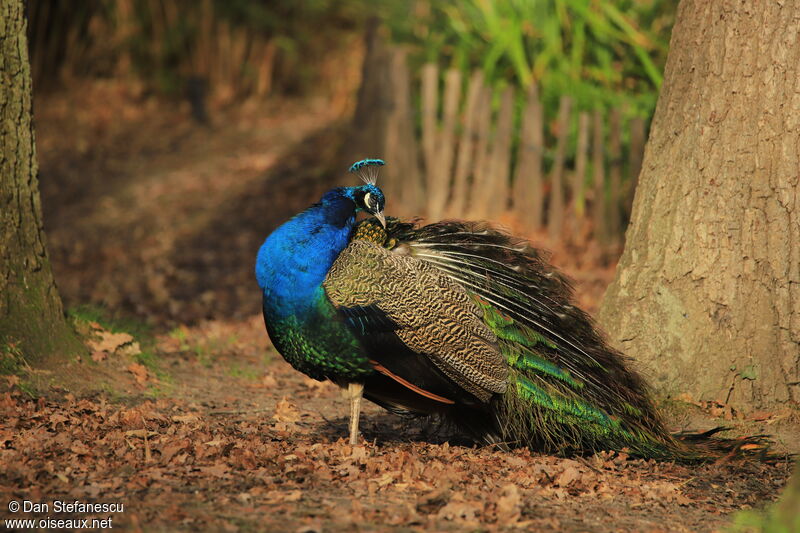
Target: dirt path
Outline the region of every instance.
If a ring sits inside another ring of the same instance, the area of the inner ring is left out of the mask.
[[[540,530],[565,531],[711,531],[723,528],[732,512],[773,499],[788,477],[790,465],[722,464],[694,468],[634,460],[610,453],[575,460],[473,447],[437,427],[394,417],[369,404],[360,425],[365,441],[355,448],[345,444],[347,404],[334,386],[313,381],[292,370],[269,345],[260,316],[252,276],[253,253],[270,229],[308,204],[343,174],[331,174],[342,138],[342,124],[320,104],[294,103],[217,114],[210,128],[188,123],[185,109],[160,106],[109,87],[93,86],[64,100],[42,103],[37,113],[43,199],[50,247],[59,284],[69,306],[91,302],[146,318],[158,335],[137,348],[125,337],[103,336],[105,343],[66,370],[92,381],[71,390],[55,387],[37,401],[24,394],[25,382],[12,378],[0,383],[0,487],[3,502],[70,500],[124,504],[124,511],[112,515],[114,527],[137,531],[385,531]],[[108,514],[56,514],[51,512],[23,516],[65,518],[106,518]],[[110,102],[106,112],[91,107],[97,101]],[[59,381],[50,373],[41,380]],[[0,506],[0,519],[10,515]]]

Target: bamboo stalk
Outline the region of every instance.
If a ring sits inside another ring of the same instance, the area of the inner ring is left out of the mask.
[[[130,51],[131,50],[129,41],[136,32],[136,27],[134,7],[132,0],[118,0],[115,2],[116,14],[116,31],[113,40],[119,51],[119,56],[115,68],[117,75],[125,77],[130,75],[133,67],[133,63]]]
[[[467,205],[468,189],[467,179],[472,160],[476,137],[476,122],[479,103],[483,87],[483,75],[481,71],[475,70],[471,76],[467,92],[465,112],[463,119],[461,136],[458,147],[458,153],[453,183],[453,188],[451,201],[447,211],[449,217],[463,217]]]
[[[147,5],[152,32],[152,37],[149,42],[150,46],[150,50],[152,57],[156,58],[160,57],[164,46],[166,30],[161,12],[161,2],[158,0],[148,0]]]
[[[594,198],[592,207],[594,215],[595,235],[596,239],[603,245],[607,244],[608,229],[607,228],[607,220],[605,214],[605,182],[604,155],[604,136],[601,110],[594,110],[593,119],[593,145],[592,154]]]
[[[475,155],[471,174],[473,179],[471,184],[468,211],[472,217],[483,218],[486,212],[485,200],[482,196],[487,164],[491,121],[491,105],[492,91],[490,87],[484,86],[479,102],[476,125],[476,134]]]
[[[559,103],[557,142],[554,162],[550,178],[552,189],[548,223],[549,235],[552,240],[558,239],[561,235],[564,217],[564,202],[563,179],[565,160],[566,145],[569,134],[570,115],[572,102],[568,96],[562,96]]]
[[[418,144],[414,133],[413,114],[411,103],[411,83],[407,63],[407,53],[401,49],[393,49],[390,53],[390,81],[389,86],[392,93],[392,104],[387,125],[387,134],[385,146],[385,156],[387,160],[386,177],[390,197],[397,198],[399,202],[412,212],[419,213],[424,206],[424,187],[418,164]]]
[[[583,217],[585,213],[585,182],[589,140],[590,118],[586,112],[580,112],[578,120],[578,130],[576,162],[573,178],[572,191],[572,200],[576,217],[579,219]],[[575,223],[575,229],[577,229],[579,225]]]
[[[611,240],[615,242],[620,241],[622,232],[620,214],[622,205],[621,192],[621,176],[622,172],[621,147],[621,114],[619,109],[613,109],[610,114],[609,121],[609,148],[610,170],[610,196],[608,206],[608,211],[609,231]]]
[[[261,53],[255,59],[257,65],[257,69],[255,90],[257,97],[263,97],[270,94],[272,86],[274,64],[277,47],[273,39],[269,38],[262,46]]]
[[[434,173],[431,177],[431,186],[428,196],[428,215],[431,220],[438,220],[442,217],[449,194],[453,160],[455,153],[455,128],[460,98],[461,86],[461,72],[456,69],[449,69],[445,75],[445,90],[443,104],[444,108],[442,129],[437,138],[436,157],[434,168]]]
[[[639,117],[631,119],[630,130],[631,139],[629,157],[629,176],[627,193],[626,212],[627,218],[630,218],[632,206],[639,175],[641,171],[644,150],[645,138],[645,120]]]
[[[218,72],[214,67],[216,62],[217,50],[213,43],[213,39],[215,26],[215,17],[212,0],[203,0],[201,6],[200,14],[201,20],[199,25],[200,29],[198,37],[198,43],[196,47],[197,52],[196,72],[200,75],[206,77],[209,89],[213,92],[219,84]]]
[[[390,88],[394,105],[387,118],[385,134],[384,153],[382,154],[388,164],[382,173],[384,182],[382,187],[388,199],[394,199],[402,203],[405,201],[405,188],[402,184],[403,150],[404,145],[408,140],[403,129],[402,120],[400,109],[405,98],[407,78],[403,77],[405,73],[398,63],[405,60],[402,50],[392,50],[390,62]],[[410,208],[417,208],[417,205],[411,205]]]
[[[232,95],[236,97],[243,95],[245,91],[243,84],[244,80],[243,73],[243,67],[247,60],[248,40],[247,30],[240,26],[235,26],[231,28],[231,44],[229,60],[232,65],[229,72]]]
[[[231,27],[228,22],[224,21],[217,26],[218,35],[217,46],[218,52],[216,56],[217,61],[218,81],[218,99],[224,103],[229,102],[233,95],[232,75],[231,74],[232,66],[229,60],[232,46]]]
[[[488,177],[484,191],[484,198],[487,204],[487,216],[491,219],[495,219],[498,215],[507,210],[509,197],[509,183],[511,155],[511,141],[513,122],[514,89],[510,86],[503,91],[501,98],[501,105],[498,116],[496,129],[489,166]]]
[[[429,63],[423,66],[421,75],[422,121],[422,144],[425,166],[427,193],[432,189],[432,181],[434,173],[436,154],[437,124],[438,68],[436,64]]]
[[[534,229],[538,228],[542,225],[543,201],[542,164],[544,137],[543,133],[542,106],[539,97],[537,85],[533,82],[528,92],[523,121],[522,137],[520,144],[519,164],[515,178],[515,192],[514,206],[527,227]]]

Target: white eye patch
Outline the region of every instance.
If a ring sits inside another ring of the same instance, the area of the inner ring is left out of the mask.
[[[373,207],[374,203],[371,193],[366,193],[364,197],[364,202],[365,206],[369,207]]]

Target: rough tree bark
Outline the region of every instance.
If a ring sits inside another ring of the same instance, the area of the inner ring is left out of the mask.
[[[23,2],[19,0],[0,0],[0,354],[12,346],[22,352],[30,363],[40,362],[50,354],[74,352],[78,346],[75,335],[65,322],[61,303],[52,274],[43,232],[31,111],[32,107],[31,79],[26,36],[26,25]]]
[[[761,408],[800,400],[800,205],[798,201],[800,172],[800,2],[773,0],[683,0],[680,4],[661,91],[637,189],[624,254],[601,308],[599,319],[622,350],[638,360],[657,389],[666,394],[688,393],[696,399],[716,400],[747,408]]]

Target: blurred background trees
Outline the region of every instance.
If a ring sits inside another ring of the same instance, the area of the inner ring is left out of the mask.
[[[90,301],[152,317],[156,313],[185,322],[208,316],[244,316],[258,310],[246,299],[252,254],[263,234],[323,189],[342,181],[342,169],[357,157],[382,156],[389,162],[380,181],[389,194],[390,214],[491,218],[555,251],[558,261],[592,294],[581,303],[593,310],[606,284],[618,254],[659,83],[677,0],[395,1],[342,0],[268,1],[100,0],[89,2],[32,0],[27,3],[44,214],[55,271],[67,304]],[[266,213],[255,197],[279,206]],[[163,197],[170,210],[156,207]]]
[[[620,244],[626,224],[648,124],[658,93],[677,0],[533,0],[402,1],[388,0],[224,1],[108,0],[78,3],[61,0],[33,0],[28,4],[34,85],[39,90],[55,90],[72,80],[86,77],[124,79],[135,90],[188,100],[195,120],[207,122],[208,107],[282,96],[324,92],[330,106],[345,114],[354,109],[352,64],[361,62],[363,28],[377,25],[376,35],[389,50],[383,53],[368,50],[363,72],[376,97],[361,91],[361,108],[370,112],[369,125],[357,120],[351,148],[356,156],[380,154],[391,160],[386,178],[399,185],[403,175],[416,189],[404,197],[399,212],[443,216],[497,217],[515,207],[527,214],[513,217],[531,232],[546,224],[552,239],[559,240],[567,219],[571,236],[587,232],[607,244]],[[486,190],[497,191],[493,206],[470,205],[470,196],[481,197]],[[450,75],[450,89],[438,95]],[[470,159],[459,154],[468,150],[477,154]],[[532,185],[523,182],[523,176],[534,176]]]
[[[213,94],[225,98],[303,91],[326,75],[336,77],[336,72],[320,72],[315,68],[322,57],[358,31],[371,17],[378,17],[390,29],[391,41],[409,46],[413,72],[427,60],[468,72],[480,67],[489,85],[511,84],[524,89],[534,82],[541,86],[545,109],[555,114],[561,94],[571,95],[578,108],[592,109],[627,104],[631,113],[649,116],[654,108],[676,4],[676,0],[551,0],[495,2],[490,0],[444,1],[344,0],[266,1],[104,0],[77,3],[66,0],[32,0],[27,4],[34,80],[37,89],[54,88],[69,78],[93,76],[132,76],[141,79],[150,89],[171,93],[182,91],[190,78],[204,78]]]
[[[102,0],[87,2],[73,2],[69,0],[33,0],[28,3],[29,26],[34,82],[37,90],[53,90],[71,79],[90,77],[122,77],[138,80],[147,90],[178,96],[195,82],[204,83],[213,98],[227,102],[253,95],[265,96],[306,90],[326,75],[332,77],[336,74],[319,70],[320,61],[330,50],[338,48],[356,33],[364,18],[365,2],[353,1],[313,0],[298,2],[287,0],[249,2],[245,0]]]

